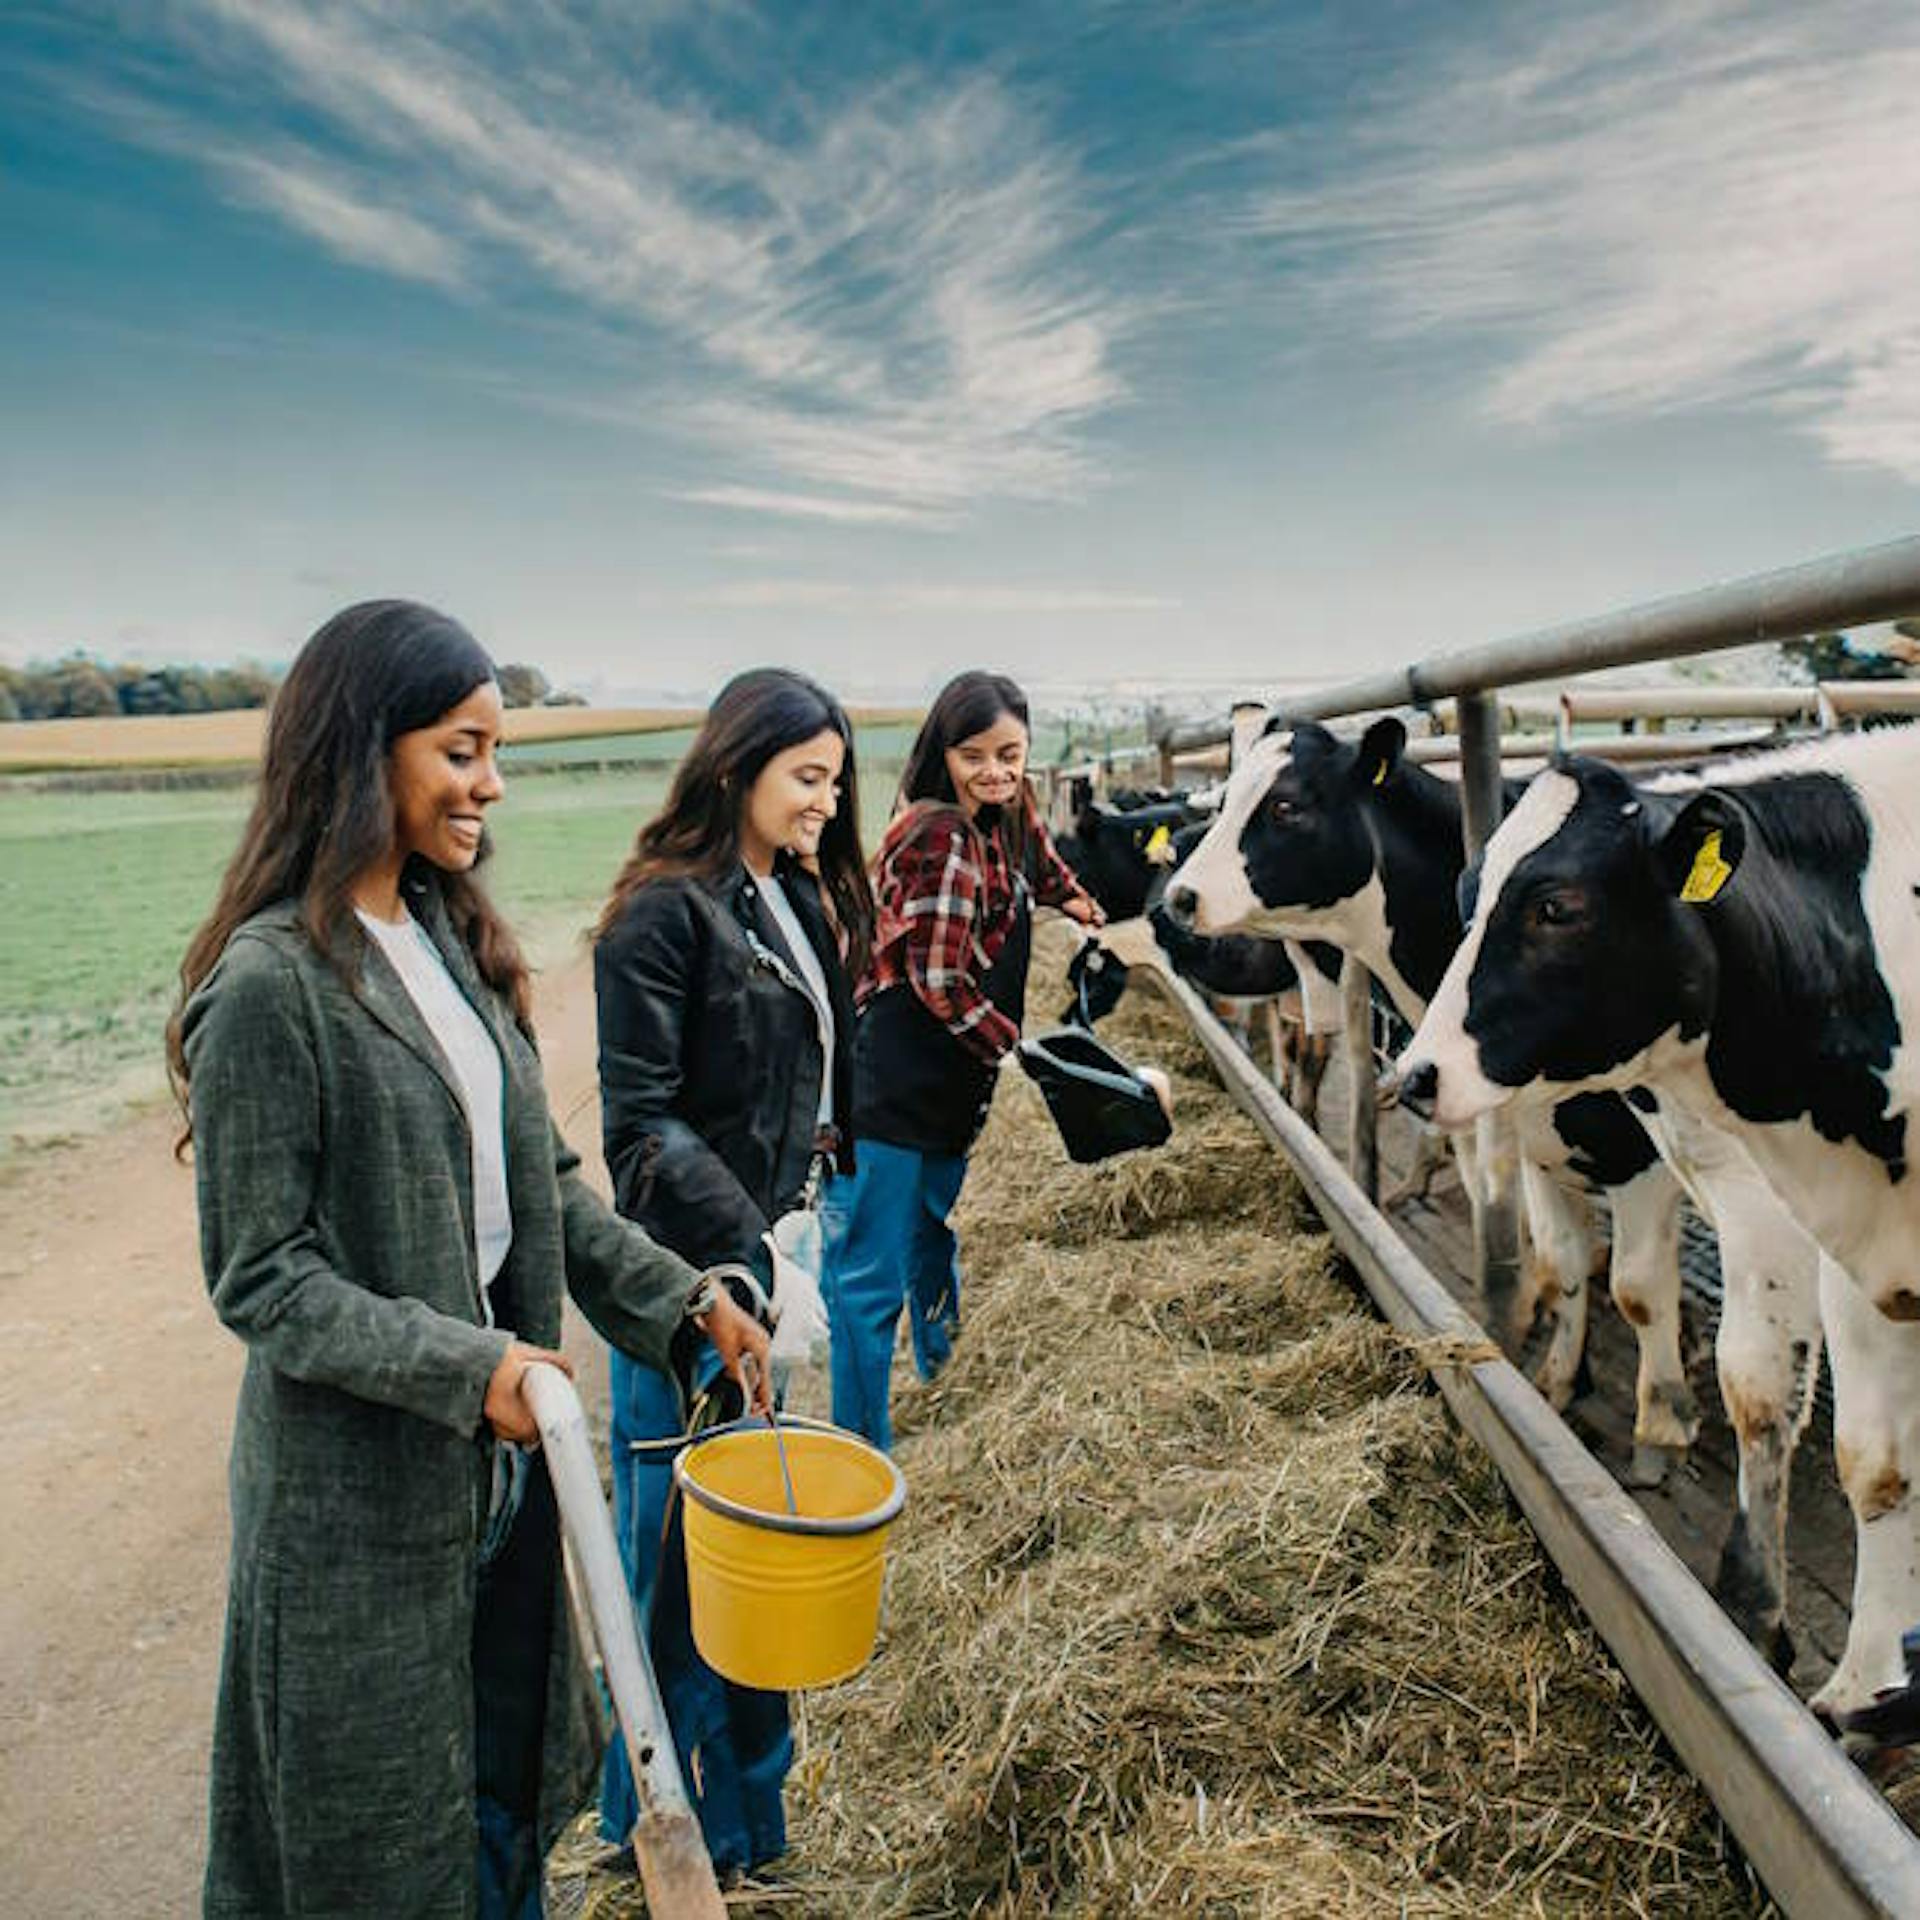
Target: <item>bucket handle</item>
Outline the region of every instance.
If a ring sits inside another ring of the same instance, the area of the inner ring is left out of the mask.
[[[813,1537],[857,1537],[889,1525],[904,1507],[907,1492],[905,1478],[891,1458],[860,1437],[828,1423],[789,1415],[782,1423],[786,1429],[830,1433],[873,1454],[886,1467],[892,1483],[880,1506],[860,1516],[821,1517],[784,1513],[746,1506],[699,1484],[685,1470],[686,1459],[700,1445],[724,1434],[766,1430],[764,1421],[744,1419],[711,1428],[686,1440],[673,1458],[674,1491],[722,1517],[764,1530]],[[659,1443],[639,1442],[633,1448],[657,1447]]]

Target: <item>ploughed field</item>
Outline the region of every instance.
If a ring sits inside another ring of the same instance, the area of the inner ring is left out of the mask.
[[[1772,1911],[1729,1849],[1711,1804],[1668,1751],[1599,1641],[1576,1614],[1483,1453],[1452,1426],[1414,1348],[1374,1318],[1283,1166],[1221,1091],[1176,1012],[1144,985],[1100,1029],[1125,1055],[1173,1074],[1177,1130],[1168,1147],[1085,1170],[1069,1164],[1035,1090],[1016,1069],[1005,1075],[960,1208],[968,1287],[956,1360],[932,1388],[898,1377],[899,1455],[912,1491],[892,1544],[882,1646],[862,1677],[804,1700],[788,1805],[793,1846],[778,1885],[734,1910],[831,1915],[1260,1914],[1752,1914]],[[613,1920],[645,1911],[635,1877],[590,1866],[600,1849],[585,1821],[555,1855],[553,1912]],[[1029,1030],[1064,1003],[1065,929],[1043,928]]]

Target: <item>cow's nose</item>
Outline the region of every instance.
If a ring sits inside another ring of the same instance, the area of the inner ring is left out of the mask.
[[[1430,1119],[1438,1090],[1438,1068],[1432,1061],[1417,1060],[1391,1076],[1389,1082],[1395,1102],[1424,1119]]]
[[[1164,905],[1168,915],[1175,925],[1182,928],[1192,928],[1198,904],[1196,893],[1189,886],[1175,886],[1169,888],[1164,897]]]

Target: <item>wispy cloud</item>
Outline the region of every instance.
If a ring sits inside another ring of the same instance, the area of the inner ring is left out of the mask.
[[[813,579],[763,579],[723,585],[687,596],[688,605],[739,610],[820,611],[854,614],[924,614],[931,613],[1068,615],[1172,610],[1182,604],[1176,599],[1157,594],[1075,586],[998,586],[967,584],[875,584]]]
[[[1288,249],[1288,298],[1316,298],[1386,334],[1479,335],[1501,363],[1482,389],[1486,413],[1500,424],[1534,426],[1576,416],[1635,416],[1705,403],[1755,404],[1789,412],[1838,461],[1920,473],[1920,129],[1910,105],[1920,89],[1920,14],[1896,0],[1846,0],[1816,8],[1719,0],[1636,0],[1572,20],[1542,15],[1525,40],[1461,57],[1435,78],[1424,72],[1356,118],[1332,183],[1266,195],[1250,224]]]
[[[651,371],[643,415],[682,434],[723,479],[686,495],[738,510],[879,526],[928,525],[988,498],[1075,499],[1102,482],[1087,430],[1127,397],[1114,357],[1140,311],[1088,272],[1084,244],[1094,222],[1077,164],[1028,103],[986,73],[934,75],[914,68],[811,96],[795,74],[746,112],[716,85],[709,105],[680,68],[666,97],[666,63],[634,62],[631,25],[618,15],[354,0],[323,10],[285,0],[189,0],[181,46],[230,89],[210,161],[240,193],[346,260],[525,307],[531,295],[591,315]],[[135,85],[122,131],[180,150],[180,115],[161,115]]]
[[[887,500],[845,498],[804,494],[730,485],[674,490],[667,496],[694,504],[808,520],[823,520],[852,525],[936,526],[950,524],[950,517],[923,508]]]
[[[318,240],[342,259],[411,279],[452,288],[463,284],[465,274],[461,249],[443,233],[406,214],[367,203],[351,190],[313,171],[248,155],[235,155],[224,164],[236,192]]]

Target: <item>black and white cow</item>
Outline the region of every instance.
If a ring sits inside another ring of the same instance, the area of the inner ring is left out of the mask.
[[[1841,1711],[1904,1679],[1898,1635],[1920,1612],[1920,1184],[1909,1169],[1910,1125],[1920,1088],[1920,738],[1902,728],[1811,744],[1637,786],[1599,762],[1568,756],[1538,777],[1487,848],[1471,929],[1400,1065],[1401,1087],[1449,1122],[1559,1098],[1571,1087],[1628,1087],[1735,1143],[1823,1252],[1819,1293],[1835,1383],[1837,1463],[1858,1530],[1855,1602],[1847,1655],[1818,1700]]]
[[[1410,1024],[1417,1024],[1461,937],[1456,890],[1464,860],[1459,789],[1403,759],[1405,728],[1392,719],[1376,722],[1355,745],[1320,727],[1277,720],[1248,748],[1211,827],[1167,884],[1166,903],[1172,916],[1201,934],[1244,930],[1326,941],[1362,959]],[[1636,1397],[1636,1478],[1651,1479],[1690,1444],[1698,1424],[1681,1357],[1678,1256],[1679,1188],[1630,1112],[1619,1101],[1572,1101],[1531,1128],[1521,1143],[1521,1191],[1534,1256],[1528,1271],[1552,1327],[1535,1379],[1548,1399],[1563,1407],[1573,1395],[1583,1352],[1592,1239],[1583,1186],[1606,1191],[1614,1213],[1611,1283],[1614,1299],[1639,1336],[1640,1366]],[[1536,1301],[1488,1302],[1497,1330],[1516,1341]],[[1472,1195],[1483,1171],[1463,1141],[1462,1171]]]
[[[1199,817],[1183,798],[1122,809],[1090,799],[1077,812],[1072,830],[1056,839],[1060,854],[1112,921],[1141,915],[1177,861],[1174,837]]]

